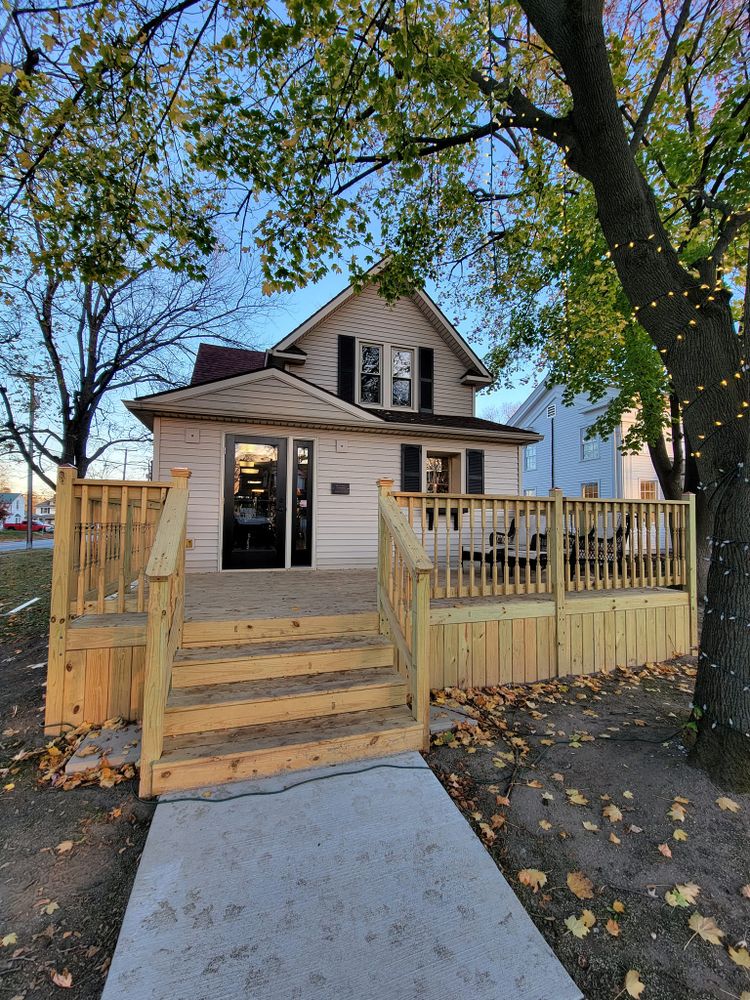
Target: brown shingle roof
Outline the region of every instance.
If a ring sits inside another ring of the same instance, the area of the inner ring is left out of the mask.
[[[407,424],[418,424],[436,426],[505,432],[511,432],[532,433],[523,428],[504,424],[473,416],[445,415],[409,411],[375,410],[378,416],[387,422],[393,422]]]
[[[234,348],[201,343],[198,349],[190,385],[197,385],[249,373],[263,368],[265,364],[265,352],[240,348]]]

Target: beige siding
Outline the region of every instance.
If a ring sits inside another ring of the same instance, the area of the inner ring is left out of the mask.
[[[193,395],[187,400],[176,399],[172,401],[167,397],[159,406],[165,410],[172,409],[177,413],[191,412],[231,417],[252,413],[254,419],[267,418],[297,419],[344,422],[352,422],[352,409],[340,405],[336,400],[316,397],[304,386],[290,385],[274,373],[269,373],[266,377],[252,381],[245,385],[238,384],[223,389],[209,386],[204,393]]]
[[[447,415],[473,415],[474,395],[471,387],[461,385],[460,380],[468,366],[440,336],[433,325],[411,299],[400,299],[392,306],[387,305],[374,288],[370,287],[353,297],[298,341],[296,345],[307,353],[307,360],[303,366],[293,366],[290,370],[301,375],[306,379],[332,392],[337,392],[337,336],[342,334],[403,348],[431,347],[435,353],[434,412]]]
[[[194,545],[188,553],[187,564],[190,571],[214,570],[219,567],[224,434],[238,434],[312,439],[315,445],[314,537],[315,541],[315,565],[321,568],[336,566],[373,566],[376,561],[377,531],[377,502],[376,479],[385,476],[395,479],[396,488],[400,488],[401,439],[364,433],[300,430],[294,433],[280,428],[171,419],[164,417],[159,422],[158,467],[154,472],[161,477],[167,476],[171,467],[184,466],[191,469],[188,535]],[[450,452],[464,451],[467,446],[485,450],[485,490],[494,493],[516,493],[518,481],[518,450],[517,446],[421,438],[415,436],[404,443],[422,444],[423,449]],[[350,483],[350,496],[331,495],[332,482]]]

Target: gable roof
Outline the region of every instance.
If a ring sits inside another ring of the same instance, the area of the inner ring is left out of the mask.
[[[436,329],[439,334],[466,363],[468,368],[465,377],[478,384],[489,384],[494,380],[486,366],[430,296],[422,289],[416,289],[409,297]],[[295,343],[340,308],[358,293],[354,286],[350,284],[268,350],[270,354],[286,354],[294,350]],[[366,273],[370,277],[377,275],[385,266],[385,261],[381,261]]]
[[[10,503],[14,502],[18,498],[23,498],[24,495],[20,493],[0,493],[0,501]]]
[[[263,368],[266,363],[266,352],[205,343],[201,343],[198,348],[190,384],[195,385],[208,383],[216,380],[249,373]]]
[[[547,376],[545,376],[513,413],[511,418],[520,422],[526,421],[530,418],[531,413],[549,388],[547,380]]]

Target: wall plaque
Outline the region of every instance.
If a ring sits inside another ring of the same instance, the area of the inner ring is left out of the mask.
[[[331,483],[331,494],[338,495],[350,495],[350,483]]]

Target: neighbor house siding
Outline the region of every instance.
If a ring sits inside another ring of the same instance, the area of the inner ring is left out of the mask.
[[[346,335],[373,342],[414,350],[417,357],[419,346],[434,349],[434,412],[438,414],[472,416],[474,411],[474,393],[472,387],[461,385],[460,381],[469,366],[457,356],[414,302],[407,298],[400,299],[392,306],[387,305],[374,288],[370,287],[352,297],[297,342],[296,346],[306,352],[308,358],[303,365],[290,366],[290,371],[332,392],[337,393],[337,339],[339,335]],[[418,392],[418,384],[415,380],[414,389]]]
[[[583,394],[576,397],[572,406],[564,406],[562,402],[563,387],[555,385],[540,397],[531,413],[518,421],[521,425],[544,435],[543,440],[536,444],[536,470],[526,470],[522,456],[522,489],[535,489],[537,495],[547,494],[553,485],[559,488],[568,496],[580,496],[583,483],[598,482],[600,497],[615,497],[618,493],[614,435],[599,440],[599,455],[597,459],[582,460],[581,433],[601,415],[608,399],[602,401],[595,409]],[[556,408],[554,420],[554,484],[552,480],[552,421],[547,415],[547,407],[553,403]]]
[[[312,439],[315,443],[314,545],[316,567],[339,567],[374,567],[377,557],[377,478],[393,477],[396,490],[400,487],[401,443],[420,444],[425,451],[465,452],[466,448],[482,448],[485,452],[485,492],[515,494],[518,482],[518,450],[517,446],[421,437],[403,438],[345,431],[318,431],[180,419],[161,417],[158,426],[158,477],[168,477],[170,468],[181,466],[191,469],[187,536],[193,543],[187,554],[188,571],[216,570],[219,566],[224,455],[224,438],[226,434]],[[350,483],[350,496],[331,495],[331,485],[335,482]]]

